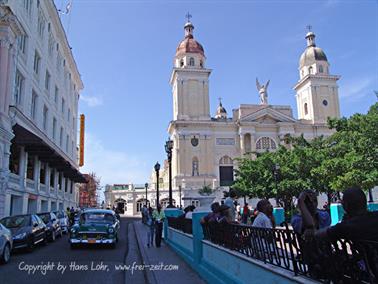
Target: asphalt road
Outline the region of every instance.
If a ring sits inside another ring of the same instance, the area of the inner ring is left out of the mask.
[[[121,284],[125,284],[125,271],[117,265],[124,265],[128,252],[128,224],[137,219],[129,218],[121,218],[121,225],[119,237],[119,241],[115,249],[101,246],[91,247],[86,247],[82,246],[76,249],[72,250],[68,242],[68,237],[64,235],[53,243],[50,243],[46,246],[39,246],[32,252],[20,251],[12,254],[10,263],[4,265],[0,265],[0,283],[9,284],[21,284],[25,283],[32,284],[42,284],[46,283],[51,284],[81,284],[108,283]],[[28,271],[28,268],[37,270],[33,271]]]

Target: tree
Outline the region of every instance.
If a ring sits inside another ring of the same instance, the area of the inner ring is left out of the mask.
[[[329,124],[332,129],[336,129],[336,131],[332,136],[328,138],[329,145],[333,145],[329,148],[330,159],[322,165],[324,171],[330,171],[335,170],[339,173],[335,176],[334,174],[329,186],[334,190],[342,190],[349,187],[355,186],[359,186],[365,191],[372,188],[378,184],[378,105],[376,102],[370,109],[366,115],[360,114],[355,114],[349,118],[333,119],[329,119]]]

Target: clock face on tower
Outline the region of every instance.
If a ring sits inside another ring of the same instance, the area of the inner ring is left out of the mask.
[[[194,137],[191,139],[191,143],[193,147],[194,147],[198,146],[199,142],[198,138]]]

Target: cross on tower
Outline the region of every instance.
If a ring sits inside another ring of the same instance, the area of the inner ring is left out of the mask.
[[[308,30],[309,33],[310,31],[311,33],[312,27],[311,25],[307,25],[306,27]]]
[[[188,23],[189,21],[190,23],[190,19],[192,18],[192,15],[188,12],[185,17],[186,17]]]

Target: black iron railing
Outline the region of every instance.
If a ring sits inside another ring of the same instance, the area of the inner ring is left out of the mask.
[[[169,227],[176,229],[188,234],[192,234],[192,219],[190,219],[179,217],[169,217],[167,218]]]
[[[213,243],[238,252],[250,257],[291,271],[296,275],[303,275],[320,281],[338,283],[377,283],[378,261],[378,243],[365,241],[355,242],[344,240],[339,240],[334,242],[313,240],[305,241],[292,230],[286,226],[286,229],[275,229],[257,228],[245,225],[212,222],[203,225],[204,238]]]

